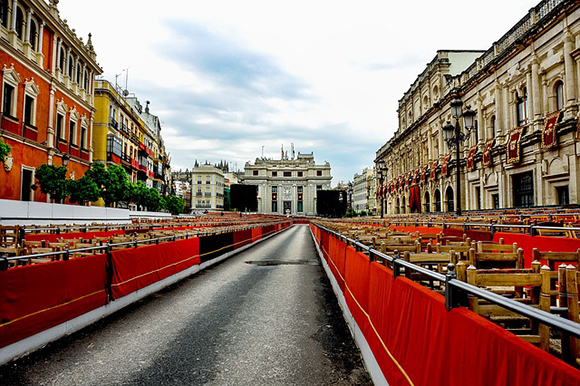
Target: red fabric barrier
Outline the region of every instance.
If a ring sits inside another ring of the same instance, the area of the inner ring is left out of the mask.
[[[161,280],[183,270],[200,263],[198,238],[190,239],[156,245],[145,246],[134,249],[126,249],[113,252],[113,276],[111,288],[114,300]]]
[[[541,251],[564,252],[575,252],[580,246],[580,239],[567,238],[561,237],[539,236],[531,236],[528,234],[522,234],[503,232],[498,232],[494,234],[493,241],[498,243],[500,238],[504,238],[504,244],[510,244],[517,243],[519,248],[523,248],[524,252],[525,267],[530,268],[531,267],[533,248],[537,248]]]
[[[464,233],[473,241],[492,241],[493,237],[490,231],[486,231],[472,230],[468,230]],[[464,232],[463,229],[447,228],[442,231],[445,236],[456,236],[463,237]]]
[[[413,232],[419,231],[420,234],[437,234],[443,231],[443,229],[441,228],[427,227],[407,227],[395,226],[391,226],[390,228],[397,231],[402,232],[410,232],[415,233]]]
[[[357,324],[365,336],[368,336],[370,332],[370,322],[367,316],[367,311],[369,308],[369,271],[370,265],[369,258],[362,253],[356,251],[351,247],[346,247],[345,278],[345,289],[343,290],[346,302]]]
[[[252,232],[249,228],[248,230],[236,231],[233,234],[234,249],[237,249],[242,247],[252,242]]]
[[[106,255],[96,255],[83,258],[72,259],[68,261],[55,262],[15,268],[0,272],[0,348],[62,323],[106,304]]]
[[[341,253],[341,248],[345,248],[347,256],[345,297],[349,308],[362,331],[389,384],[398,385],[523,385],[531,384],[560,385],[580,384],[580,372],[556,358],[464,308],[446,310],[443,297],[403,277],[393,279],[392,271],[375,262],[370,265],[366,256],[334,238],[332,253]],[[340,256],[330,256],[331,261],[339,261]]]
[[[56,240],[61,238],[69,240],[70,239],[91,239],[95,237],[108,237],[119,234],[123,234],[126,232],[122,230],[111,230],[113,231],[87,232],[76,232],[56,234],[51,233],[43,234],[29,234],[25,236],[25,240],[30,241],[40,241],[45,240],[49,242],[56,242]]]
[[[259,228],[252,228],[252,241],[254,242],[262,238],[262,228],[257,227]]]

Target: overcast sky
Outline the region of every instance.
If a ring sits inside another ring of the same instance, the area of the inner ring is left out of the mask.
[[[481,1],[459,0],[390,1],[366,0],[351,1],[301,0],[287,1],[265,0],[166,0],[162,1],[144,0],[60,0],[60,15],[86,41],[88,33],[92,33],[98,62],[104,70],[104,78],[114,83],[119,73],[118,83],[136,95],[143,104],[149,99],[152,112],[162,120],[162,133],[174,170],[192,168],[195,159],[215,163],[225,158],[242,169],[245,162],[263,156],[280,159],[281,144],[288,151],[292,142],[298,152],[314,152],[317,163],[331,162],[333,186],[372,165],[376,152],[396,131],[398,100],[440,49],[487,49],[524,16],[539,1],[521,0],[493,0]]]

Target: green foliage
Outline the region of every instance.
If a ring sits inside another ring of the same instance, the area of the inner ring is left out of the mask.
[[[11,146],[3,142],[3,141],[0,137],[0,162],[4,162],[6,158],[10,153],[11,150]]]
[[[65,198],[69,195],[69,185],[66,179],[67,169],[62,166],[59,167],[52,165],[43,164],[36,170],[35,175],[42,193],[46,194],[50,194],[53,199],[58,203],[62,203]]]
[[[128,191],[130,190],[130,184],[125,169],[119,165],[110,165],[107,167],[101,163],[94,163],[85,175],[89,177],[96,184],[99,189],[99,195],[105,201],[105,205],[109,207],[118,202],[127,200]]]
[[[89,176],[85,175],[81,179],[77,180],[68,180],[69,189],[70,195],[69,201],[72,203],[78,203],[81,205],[85,205],[86,202],[91,202],[99,200],[100,194],[99,196],[100,191],[97,185]]]
[[[153,212],[160,211],[163,207],[163,201],[161,196],[158,190],[154,188],[145,188],[147,189],[145,197],[145,205],[149,211],[155,211]]]
[[[363,211],[360,212],[359,215],[360,216],[362,217],[367,216],[367,212],[363,210]]]
[[[168,195],[168,196],[163,197],[163,207],[171,213],[171,214],[176,215],[184,212],[185,202],[183,198],[172,195]]]

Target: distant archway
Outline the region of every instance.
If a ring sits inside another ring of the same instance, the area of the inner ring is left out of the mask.
[[[447,208],[447,212],[452,212],[455,210],[454,205],[454,194],[453,190],[450,185],[449,187],[447,187],[445,195],[445,199]]]

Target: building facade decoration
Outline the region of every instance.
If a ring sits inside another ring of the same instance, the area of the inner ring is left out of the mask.
[[[0,198],[5,199],[46,202],[49,198],[38,190],[33,189],[36,169],[43,164],[62,165],[62,157],[69,158],[68,171],[82,177],[92,161],[93,119],[95,111],[93,81],[102,71],[96,61],[96,57],[90,34],[86,44],[59,15],[56,1],[46,2],[42,0],[1,0],[0,5],[2,9],[0,24],[0,62],[2,66],[0,73],[1,99],[0,138],[12,147],[12,168],[0,168]]]
[[[393,137],[377,151],[375,163],[384,164],[387,171],[383,184],[387,193],[383,198],[386,213],[408,213],[410,209],[411,186],[400,187],[400,179],[408,180],[408,173],[424,165],[431,165],[430,179],[418,183],[420,204],[420,212],[451,211],[456,204],[456,168],[460,167],[461,207],[467,210],[574,204],[579,203],[580,179],[578,128],[580,61],[580,2],[569,0],[542,1],[486,51],[439,51],[399,101],[399,126]],[[452,121],[450,101],[459,98],[476,113],[474,129],[462,144],[458,161],[444,140],[443,129],[447,121]]]
[[[331,168],[329,163],[315,164],[314,153],[306,154],[298,153],[296,158],[284,156],[279,160],[264,158],[258,158],[253,165],[249,162],[245,163],[243,180],[246,185],[258,185],[258,212],[263,213],[301,215],[316,215],[316,191],[321,190],[329,190],[331,186]]]

